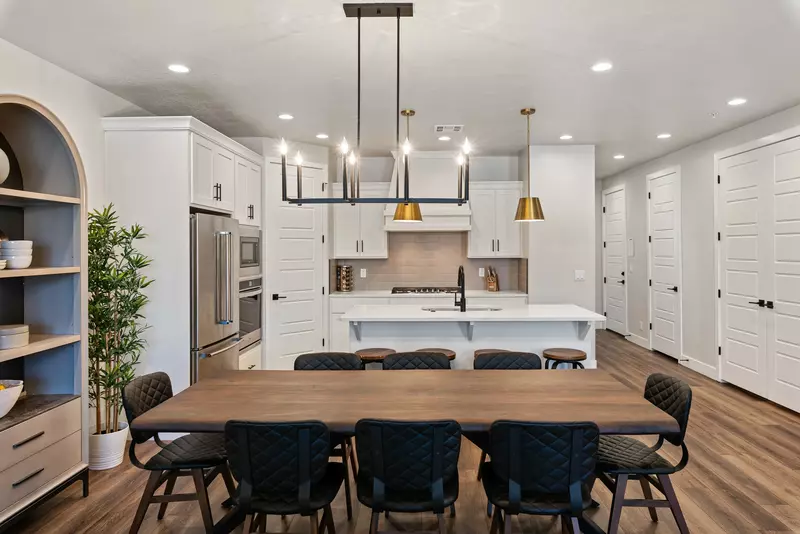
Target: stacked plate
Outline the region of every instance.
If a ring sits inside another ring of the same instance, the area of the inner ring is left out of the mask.
[[[11,240],[7,241],[0,241],[0,262],[5,262],[5,267],[12,269],[24,269],[30,267],[32,260],[32,256],[33,242],[25,240]]]

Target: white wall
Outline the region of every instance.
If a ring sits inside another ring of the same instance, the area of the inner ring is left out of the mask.
[[[107,116],[140,115],[148,114],[139,107],[100,88],[0,38],[0,64],[2,71],[0,78],[0,94],[18,94],[37,101],[53,112],[63,123],[75,141],[84,165],[88,184],[87,195],[89,210],[98,208],[107,202],[104,172],[104,134],[100,119]]]
[[[571,303],[593,310],[596,304],[595,284],[596,258],[596,189],[594,145],[576,146],[531,146],[531,172],[532,194],[540,198],[545,218],[542,222],[527,223],[529,236],[528,267],[529,271],[528,290],[530,303]],[[575,270],[585,270],[585,281],[574,281]]]
[[[328,164],[329,152],[329,148],[324,146],[295,142],[290,140],[286,140],[288,148],[288,157],[292,160],[297,152],[300,151],[305,162],[323,165]],[[281,139],[264,137],[244,137],[234,139],[251,150],[267,158],[275,157],[280,158],[280,150],[279,148]]]
[[[683,316],[683,356],[689,359],[689,366],[708,373],[718,368],[718,361],[715,318],[716,292],[714,253],[716,235],[714,224],[714,153],[719,152],[800,124],[800,106],[796,106],[662,157],[603,180],[602,189],[624,183],[626,187],[628,238],[634,240],[635,256],[629,259],[628,294],[628,316],[629,328],[632,333],[645,338],[649,338],[647,258],[647,218],[646,175],[673,166],[681,166],[681,196],[683,287],[681,292]],[[598,285],[603,274],[598,271]]]

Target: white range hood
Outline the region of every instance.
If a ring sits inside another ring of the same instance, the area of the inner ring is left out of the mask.
[[[458,166],[453,152],[411,152],[409,164],[410,197],[423,198],[456,198],[458,194],[457,187],[457,176]],[[398,232],[462,232],[471,230],[471,211],[468,202],[460,206],[456,204],[420,204],[423,222],[393,222],[396,204],[387,204],[384,215],[386,231]],[[392,152],[395,161],[389,195],[393,196],[396,192],[399,178],[400,195],[403,195],[402,165],[397,152]]]

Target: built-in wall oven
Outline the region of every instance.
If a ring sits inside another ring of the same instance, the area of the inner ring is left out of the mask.
[[[257,228],[246,226],[239,226],[240,239],[239,320],[240,353],[248,350],[255,344],[261,341],[263,305],[261,231]]]

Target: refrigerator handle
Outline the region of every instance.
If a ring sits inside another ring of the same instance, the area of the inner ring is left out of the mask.
[[[216,256],[215,260],[216,264],[216,322],[219,324],[229,324],[233,322],[232,311],[233,306],[232,299],[232,248],[232,236],[231,232],[225,231],[216,233]]]

